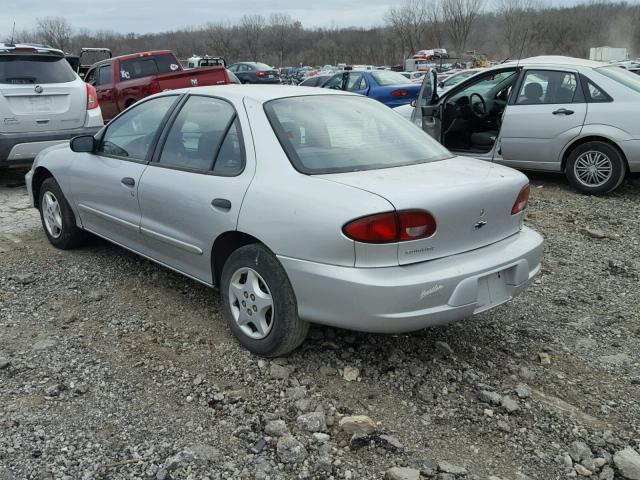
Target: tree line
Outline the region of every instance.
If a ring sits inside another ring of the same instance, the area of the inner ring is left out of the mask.
[[[130,33],[125,34],[106,30],[93,31],[72,25],[62,17],[38,18],[34,28],[15,32],[12,39],[16,42],[44,43],[71,53],[78,53],[81,47],[108,47],[115,55],[157,49],[171,49],[181,58],[207,54],[224,56],[228,62],[243,61],[259,61],[276,66],[316,65],[344,63],[351,64],[397,65],[417,50],[431,48],[446,48],[456,57],[470,51],[484,53],[496,60],[546,54],[586,57],[590,47],[607,45],[628,48],[632,56],[640,55],[640,6],[623,2],[613,3],[594,0],[569,7],[553,7],[545,5],[542,0],[497,0],[490,6],[483,0],[407,0],[401,5],[390,7],[380,25],[368,28],[305,28],[299,21],[287,14],[275,13],[265,16],[257,14],[245,15],[237,22],[211,22],[198,27],[181,28],[174,31],[144,34]]]

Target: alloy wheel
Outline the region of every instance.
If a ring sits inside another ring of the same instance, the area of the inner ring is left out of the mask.
[[[265,338],[273,328],[274,310],[273,298],[266,283],[259,273],[248,267],[242,267],[235,271],[231,278],[228,295],[232,315],[236,323],[244,334],[251,338],[258,340]]]
[[[57,239],[62,233],[62,215],[60,205],[57,199],[53,193],[49,191],[46,191],[43,196],[43,200],[42,213],[46,229],[50,236]]]
[[[581,154],[577,159],[574,165],[574,172],[577,180],[586,187],[598,187],[603,185],[611,178],[613,167],[611,160],[607,155],[600,151],[595,150],[591,150]]]

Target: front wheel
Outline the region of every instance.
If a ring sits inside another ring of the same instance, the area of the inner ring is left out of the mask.
[[[569,181],[575,188],[583,193],[596,195],[610,192],[616,189],[624,179],[626,171],[626,166],[624,160],[618,150],[609,144],[599,141],[591,141],[578,146],[569,155],[566,167],[566,175]]]
[[[44,180],[39,191],[39,208],[41,220],[44,229],[50,243],[57,248],[62,249],[69,249],[77,246],[85,239],[85,235],[84,231],[77,227],[74,214],[65,197],[60,187],[54,178],[51,177]]]
[[[220,285],[220,291],[223,301],[224,314],[228,324],[239,342],[251,352],[264,357],[274,357],[287,354],[299,346],[305,340],[310,324],[299,319],[295,295],[286,273],[277,258],[264,246],[257,244],[251,244],[240,248],[233,252],[224,264]]]

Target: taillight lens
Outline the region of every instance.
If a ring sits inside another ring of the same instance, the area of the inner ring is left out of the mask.
[[[266,75],[264,71],[257,71],[256,74],[257,77],[264,77]]]
[[[420,210],[404,210],[373,215],[356,219],[346,224],[343,228],[343,233],[349,238],[356,241],[366,243],[391,243],[428,238],[436,232],[436,220],[430,213]]]
[[[403,89],[398,90],[392,91],[390,95],[394,97],[402,97],[408,95],[408,91]]]
[[[86,85],[87,105],[87,110],[91,110],[99,107],[99,104],[96,89],[91,85],[87,83]]]
[[[530,191],[530,187],[528,183],[527,185],[523,187],[518,196],[513,206],[511,211],[512,215],[520,213],[526,209],[528,202]]]
[[[149,88],[149,94],[152,95],[158,93],[159,93],[163,90],[161,90],[160,82],[158,81],[154,81],[150,83]]]

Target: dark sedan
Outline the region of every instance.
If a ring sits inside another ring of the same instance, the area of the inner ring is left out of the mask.
[[[280,79],[279,72],[275,69],[263,63],[257,62],[239,62],[231,65],[227,68],[237,76],[241,83],[246,84],[276,84],[280,83]]]

